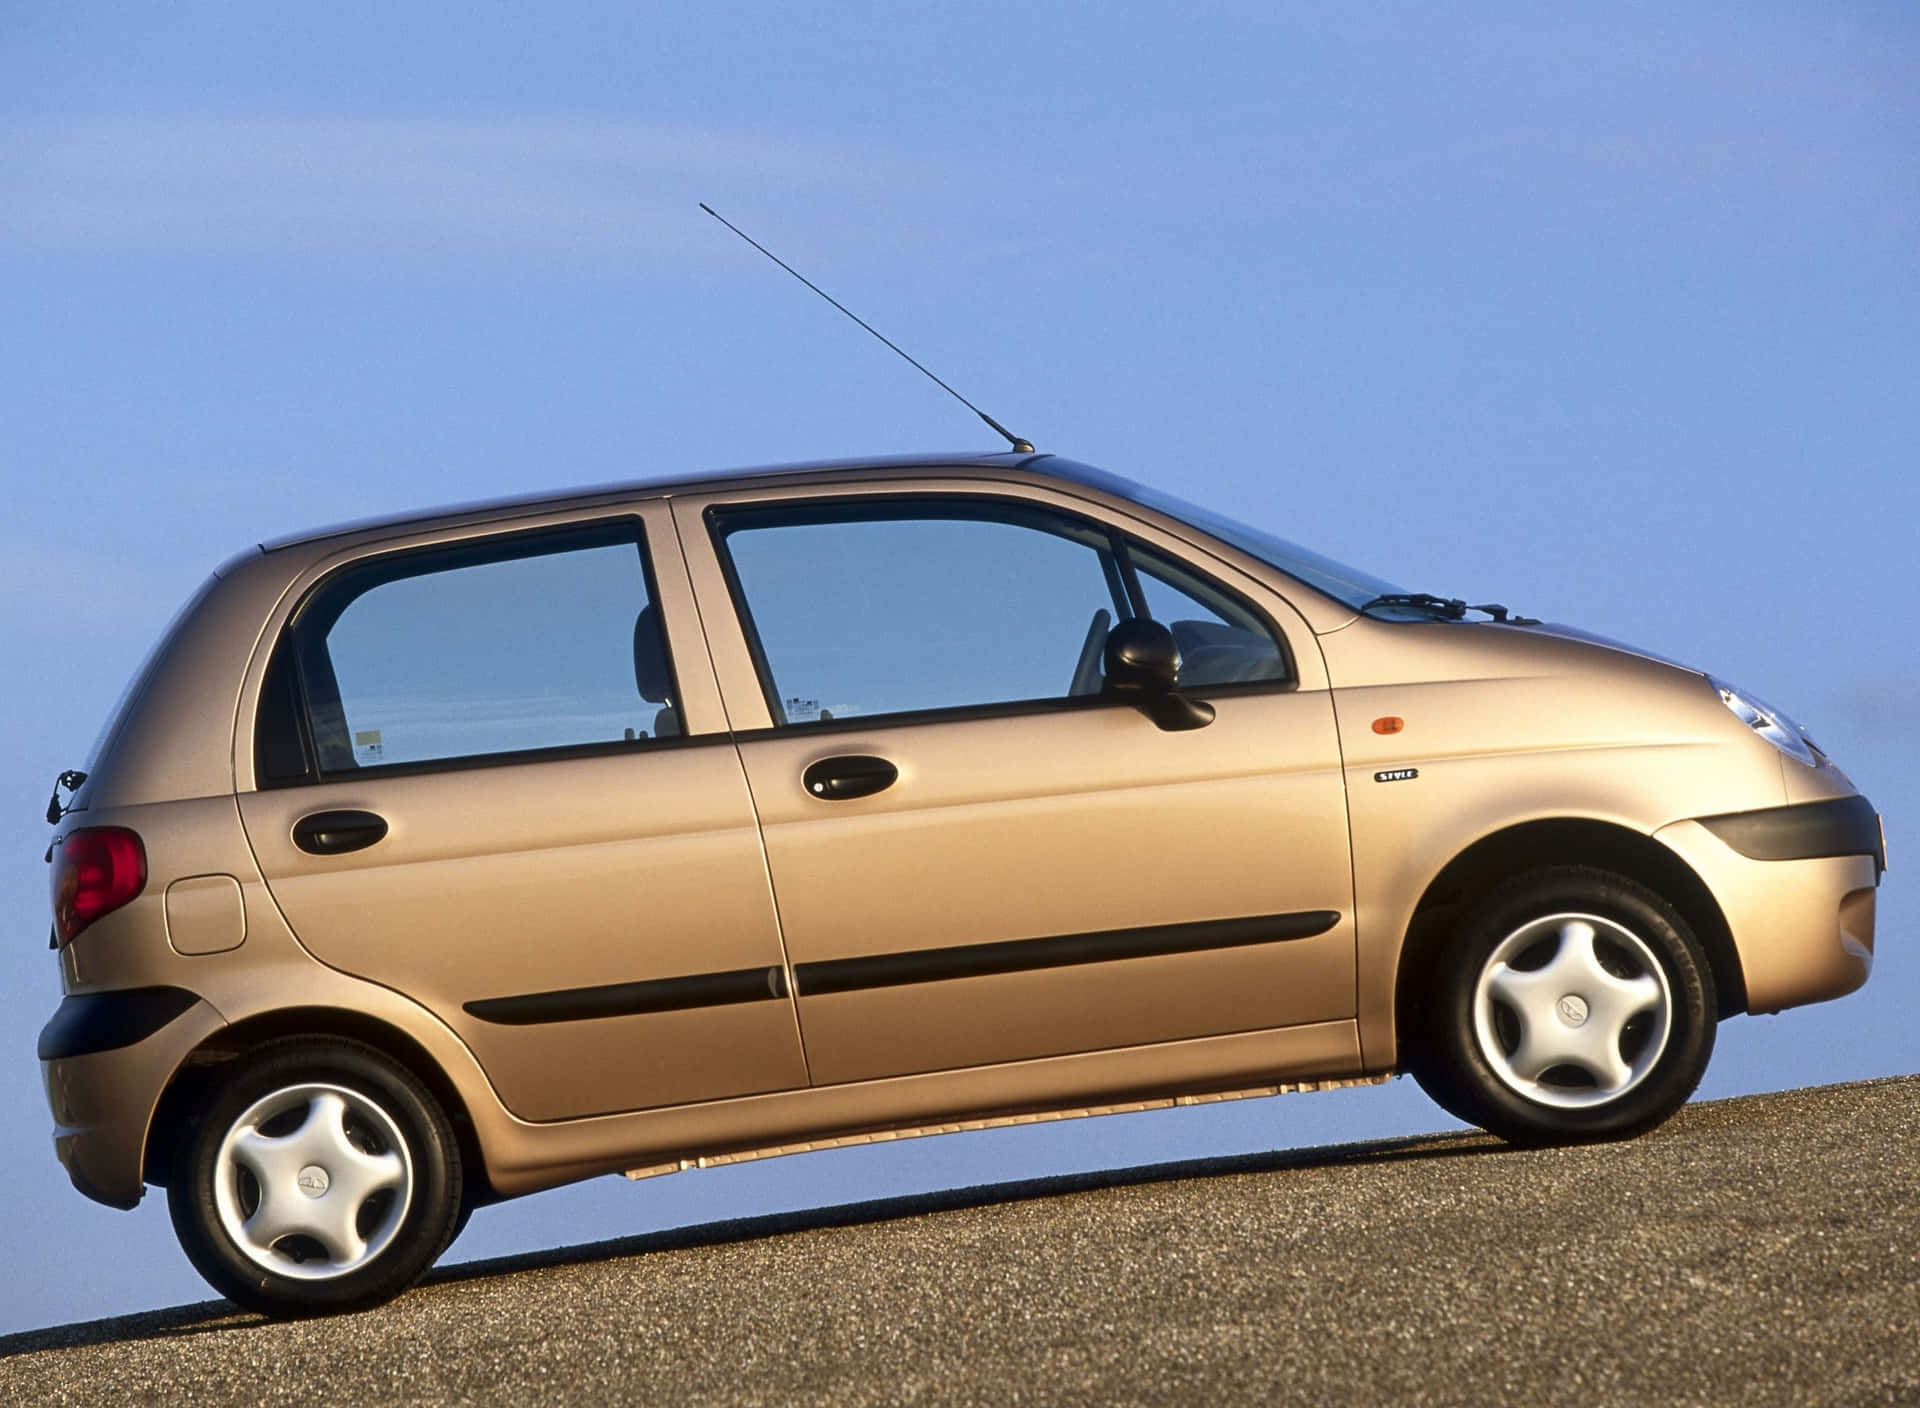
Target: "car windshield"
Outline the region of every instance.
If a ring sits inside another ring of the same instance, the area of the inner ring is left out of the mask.
[[[1403,589],[1391,582],[1172,495],[1083,464],[1050,458],[1046,467],[1068,477],[1121,496],[1183,522],[1237,548],[1359,611],[1380,597],[1403,594]]]

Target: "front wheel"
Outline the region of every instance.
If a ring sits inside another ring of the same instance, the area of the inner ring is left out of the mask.
[[[169,1189],[169,1210],[183,1250],[212,1287],[246,1308],[277,1315],[357,1310],[389,1300],[421,1277],[451,1238],[461,1201],[460,1151],[443,1111],[415,1077],[373,1049],[352,1041],[315,1038],[266,1045],[215,1093],[182,1150]]]
[[[1713,1048],[1716,1006],[1711,969],[1682,917],[1661,898],[1625,877],[1582,867],[1557,867],[1524,874],[1496,889],[1468,918],[1435,967],[1415,1031],[1411,1067],[1425,1090],[1449,1111],[1513,1142],[1539,1143],[1628,1137],[1656,1126],[1681,1106],[1699,1083]]]

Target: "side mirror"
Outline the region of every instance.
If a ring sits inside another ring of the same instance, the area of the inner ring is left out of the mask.
[[[1104,647],[1105,693],[1135,705],[1163,731],[1185,731],[1203,727],[1216,717],[1213,705],[1178,694],[1179,649],[1171,632],[1164,624],[1141,618],[1131,618],[1112,627]]]

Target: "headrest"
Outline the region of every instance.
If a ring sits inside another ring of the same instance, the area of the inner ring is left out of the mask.
[[[650,602],[636,617],[633,635],[633,654],[636,685],[641,698],[652,703],[669,703],[672,686],[672,676],[656,606]]]

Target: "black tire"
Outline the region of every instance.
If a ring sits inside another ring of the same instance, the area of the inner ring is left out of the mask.
[[[463,1198],[459,1210],[448,1235],[447,1242],[441,1249],[441,1256],[460,1238],[470,1221],[476,1205],[472,1200]]]
[[[177,1237],[196,1269],[217,1291],[246,1308],[279,1317],[361,1310],[387,1301],[417,1282],[451,1239],[463,1202],[459,1146],[443,1110],[416,1077],[371,1047],[341,1038],[284,1039],[263,1046],[214,1089],[180,1150],[167,1195]]]
[[[1696,1089],[1713,1049],[1717,1004],[1710,964],[1682,917],[1660,897],[1624,876],[1567,865],[1528,872],[1497,887],[1468,915],[1433,966],[1409,1018],[1409,1068],[1428,1095],[1456,1116],[1517,1144],[1543,1144],[1626,1138],[1651,1129],[1670,1117]]]

